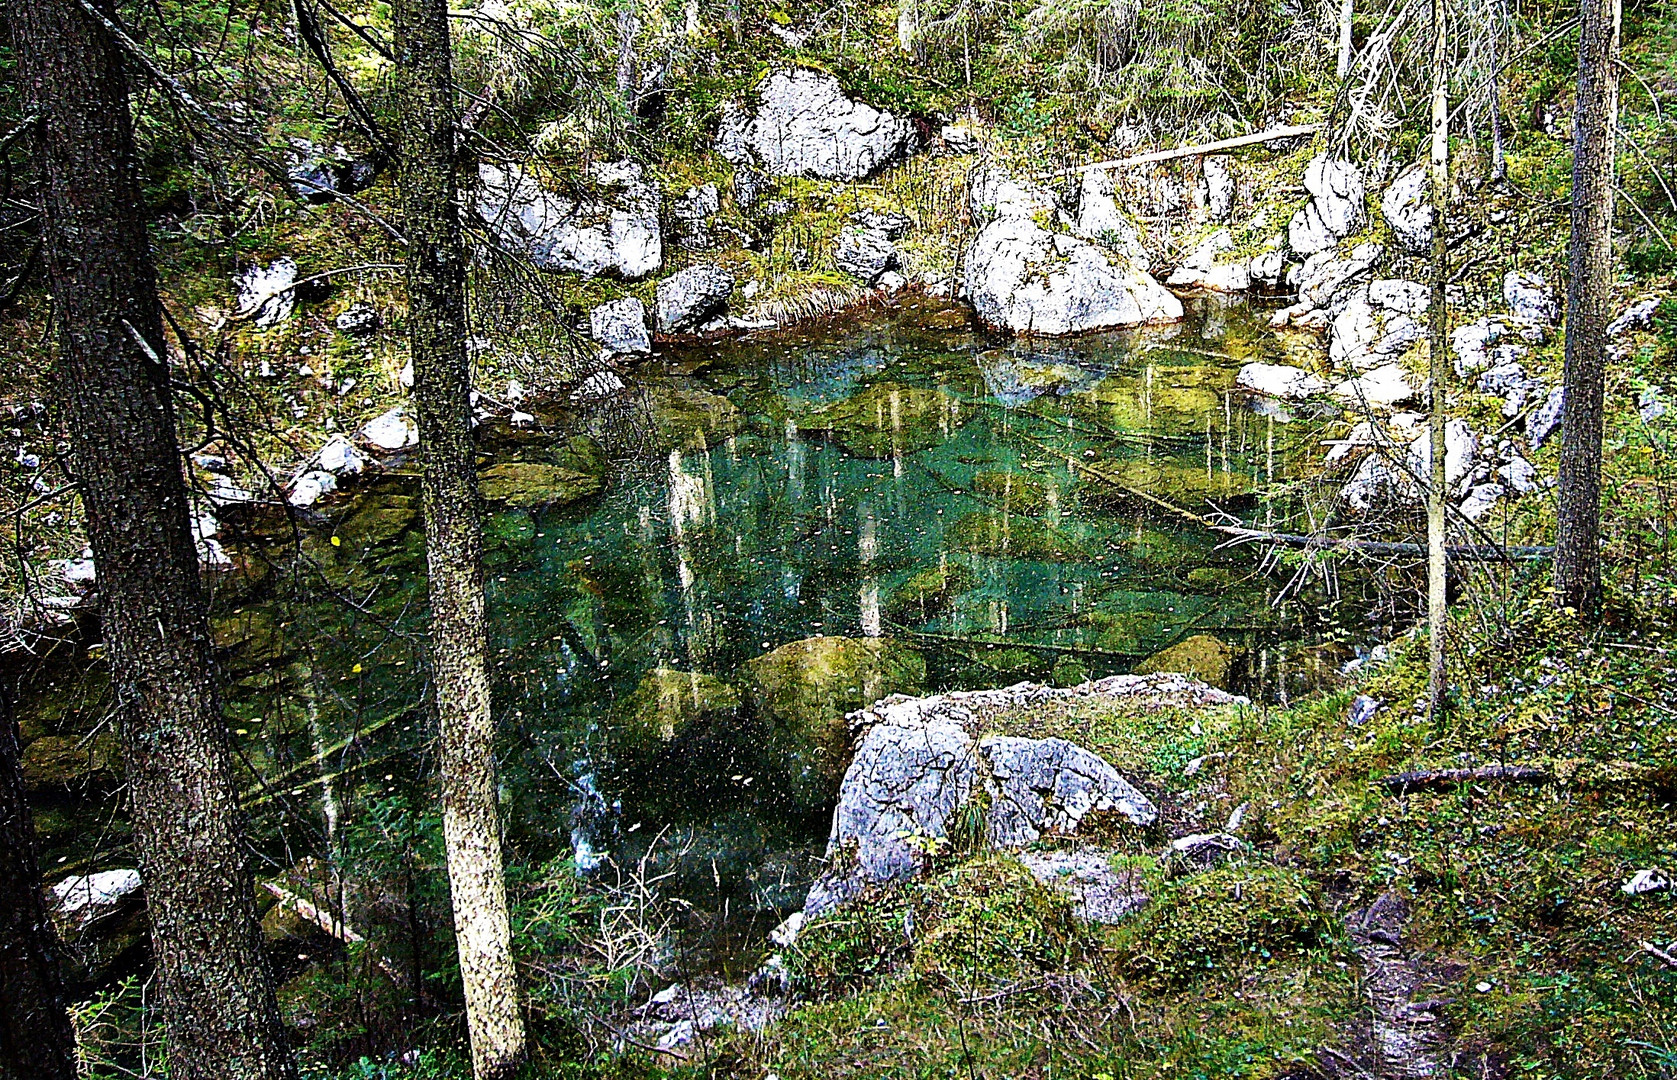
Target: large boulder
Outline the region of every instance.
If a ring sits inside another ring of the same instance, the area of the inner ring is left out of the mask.
[[[1301,401],[1320,396],[1329,390],[1329,384],[1320,377],[1293,366],[1255,362],[1244,365],[1236,375],[1236,387],[1253,394],[1285,400]]]
[[[671,215],[682,246],[691,249],[700,249],[711,246],[714,239],[711,227],[713,218],[719,213],[721,205],[719,188],[713,182],[690,188],[671,205]]]
[[[1518,318],[1540,326],[1549,326],[1557,322],[1560,316],[1560,308],[1553,289],[1542,275],[1534,272],[1510,271],[1504,278],[1503,286],[1504,300],[1512,314]]]
[[[1411,254],[1426,254],[1431,246],[1433,213],[1426,164],[1416,164],[1403,172],[1390,184],[1382,197],[1381,206],[1382,215],[1401,246]]]
[[[1231,232],[1227,228],[1218,230],[1199,243],[1179,267],[1167,279],[1167,285],[1182,287],[1195,287],[1224,292],[1239,292],[1250,288],[1252,282],[1251,259],[1233,257],[1234,244]]]
[[[842,784],[828,843],[829,870],[812,886],[803,915],[811,918],[858,895],[865,887],[915,877],[935,852],[978,823],[981,841],[993,848],[1020,848],[1049,835],[1072,835],[1093,811],[1111,811],[1134,826],[1150,826],[1159,816],[1152,803],[1098,754],[1058,737],[1038,739],[986,733],[984,716],[1020,706],[1060,700],[1101,698],[1221,705],[1242,700],[1176,674],[1116,676],[1066,689],[1024,683],[1004,689],[882,700],[851,719],[864,731]]]
[[[736,165],[759,165],[772,175],[835,180],[858,180],[912,152],[915,136],[912,122],[847,98],[837,79],[828,73],[804,69],[774,71],[760,86],[756,110],[750,113],[736,104],[725,109],[717,140],[717,151]]]
[[[1430,291],[1426,285],[1400,280],[1379,280],[1352,290],[1333,305],[1330,328],[1329,357],[1334,366],[1342,370],[1363,371],[1386,364],[1402,356],[1413,346],[1425,338],[1427,331],[1423,321],[1430,305]]]
[[[1101,244],[1144,265],[1148,259],[1138,229],[1118,204],[1114,182],[1110,171],[1094,170],[1083,173],[1080,181],[1077,217],[1069,222],[1072,231],[1081,238]]]
[[[1366,217],[1364,206],[1365,191],[1363,177],[1355,165],[1323,153],[1311,160],[1304,175],[1304,185],[1312,199],[1295,213],[1289,223],[1289,243],[1296,253],[1307,256],[1333,248],[1339,241],[1360,229]]]
[[[737,690],[712,675],[657,668],[647,674],[618,710],[615,725],[618,738],[627,745],[639,748],[651,748],[670,743],[702,721],[733,716],[742,702]]]
[[[1172,672],[1185,675],[1220,689],[1227,689],[1237,651],[1209,633],[1192,636],[1150,656],[1135,668],[1134,674],[1149,674],[1161,672]]]
[[[733,276],[718,266],[703,264],[684,270],[657,284],[655,300],[656,324],[659,333],[674,334],[703,330],[723,316],[735,283]]]
[[[852,216],[840,232],[834,260],[837,267],[870,285],[876,284],[886,273],[900,268],[901,258],[894,242],[905,236],[912,225],[911,219],[900,213],[863,212]]]
[[[636,297],[625,297],[598,305],[590,311],[590,330],[592,338],[605,349],[614,353],[639,355],[651,353],[651,339],[647,324],[647,313],[644,303]]]
[[[294,145],[293,164],[288,170],[287,179],[293,194],[304,202],[317,205],[331,202],[340,196],[353,196],[370,187],[384,166],[385,160],[382,154],[356,158],[340,145],[329,150],[300,139]]]
[[[660,197],[656,187],[646,181],[640,165],[625,161],[594,164],[588,178],[598,193],[578,199],[546,191],[528,171],[483,164],[479,166],[480,188],[477,211],[503,246],[527,257],[538,269],[575,271],[589,277],[606,275],[635,280],[651,273],[661,265],[663,252],[659,220]]]
[[[1358,244],[1348,255],[1342,255],[1336,247],[1312,255],[1288,276],[1298,290],[1300,305],[1315,308],[1327,307],[1346,290],[1367,279],[1384,254],[1384,249],[1376,243]]]
[[[1129,254],[1115,253],[1071,233],[1052,231],[1043,220],[1054,221],[1052,199],[1033,186],[982,169],[972,182],[971,197],[976,216],[991,218],[972,241],[966,253],[965,292],[979,318],[992,327],[1028,334],[1059,335],[1180,320],[1182,303],[1150,275],[1144,265]]]

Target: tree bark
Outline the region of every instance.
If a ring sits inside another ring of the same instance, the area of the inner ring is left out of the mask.
[[[1338,23],[1338,45],[1336,59],[1336,80],[1343,82],[1349,73],[1353,54],[1353,28],[1354,0],[1340,0]]]
[[[1570,265],[1566,323],[1563,426],[1559,473],[1558,526],[1555,565],[1556,604],[1592,619],[1600,601],[1599,529],[1604,386],[1612,296],[1612,236],[1618,90],[1620,0],[1582,0],[1573,166]]]
[[[25,798],[19,763],[18,733],[5,687],[0,684],[0,1078],[7,1080],[76,1080],[75,1039],[64,1001],[61,946],[45,908],[36,853],[36,838],[31,811]]]
[[[402,146],[397,179],[407,237],[408,319],[420,444],[431,616],[431,650],[434,702],[439,725],[443,821],[457,948],[464,987],[475,1076],[482,1080],[510,1076],[524,1056],[526,1039],[513,964],[496,792],[494,732],[486,667],[485,597],[482,564],[482,515],[473,454],[464,300],[465,268],[455,171],[456,113],[445,0],[398,0],[392,5]]]
[[[1430,172],[1432,226],[1429,373],[1430,383],[1430,470],[1427,505],[1429,667],[1428,691],[1429,713],[1434,720],[1442,716],[1447,692],[1445,641],[1447,621],[1446,501],[1447,497],[1445,386],[1449,356],[1446,286],[1448,279],[1448,232],[1446,221],[1449,199],[1449,116],[1446,62],[1447,19],[1444,0],[1433,0],[1432,102]]]
[[[212,671],[206,608],[177,442],[161,314],[137,181],[123,57],[108,35],[74,0],[32,0],[11,9],[27,111],[38,112],[37,153],[43,187],[44,255],[59,335],[53,386],[65,425],[98,577],[100,612],[125,759],[129,807],[152,931],[172,1077],[178,1080],[281,1080],[295,1076],[261,946],[231,766],[231,748]]]

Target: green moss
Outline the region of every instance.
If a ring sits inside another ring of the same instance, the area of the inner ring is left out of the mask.
[[[741,430],[744,417],[727,397],[693,386],[679,385],[673,381],[658,380],[647,383],[647,394],[653,423],[661,449],[701,450],[718,445]]]
[[[358,500],[350,511],[337,525],[335,531],[341,546],[352,552],[360,552],[398,538],[418,521],[418,509],[413,498],[399,495],[378,495]]]
[[[958,400],[946,392],[881,382],[846,400],[828,407],[798,421],[801,430],[831,438],[857,457],[888,458],[899,453],[912,453],[940,444],[950,438],[962,422]]]
[[[969,569],[959,562],[947,562],[942,565],[917,572],[890,595],[885,609],[888,616],[895,621],[909,621],[922,622],[935,617],[947,609],[955,597],[973,588],[977,583],[977,576]]]
[[[972,486],[974,492],[995,501],[1011,513],[1033,516],[1042,516],[1059,505],[1059,493],[1040,480],[1014,473],[985,472],[975,475]]]
[[[908,931],[910,906],[906,892],[885,892],[864,902],[824,916],[803,927],[793,947],[782,954],[796,988],[808,995],[828,996],[861,987],[871,981],[889,975],[907,963],[912,956],[911,939]]]
[[[1138,977],[1162,983],[1184,983],[1213,970],[1239,963],[1295,955],[1322,942],[1328,929],[1311,882],[1297,871],[1261,864],[1230,864],[1167,885],[1135,920],[1118,932],[1117,951],[1124,969]]]
[[[1083,960],[1090,942],[1072,915],[1071,902],[1066,896],[1042,886],[1014,859],[995,855],[968,863],[936,877],[923,888],[916,909],[918,925],[911,970],[919,979],[967,988],[1014,984],[1040,978],[1043,974],[1069,971]]]
[[[1027,517],[1015,517],[994,513],[974,513],[963,516],[948,528],[944,538],[951,548],[973,554],[993,557],[1045,562],[1071,561],[1084,556],[1082,544],[1058,530]]]
[[[115,735],[106,730],[87,740],[62,736],[47,736],[33,740],[22,751],[19,764],[26,787],[34,789],[68,787],[96,780],[106,780],[120,771],[121,753]]]
[[[1188,675],[1215,687],[1227,690],[1236,653],[1234,649],[1212,635],[1195,635],[1150,656],[1133,669],[1138,674],[1161,672],[1174,672]]]
[[[740,692],[712,675],[657,668],[645,675],[637,688],[616,710],[614,734],[626,745],[644,748],[670,743],[698,722],[734,715],[741,704]]]
[[[485,501],[502,503],[515,508],[531,509],[550,506],[561,506],[598,494],[605,486],[600,477],[559,466],[521,462],[506,462],[489,467],[478,474],[479,488]]]
[[[1078,685],[1088,680],[1090,676],[1089,670],[1085,662],[1074,655],[1063,654],[1054,661],[1050,678],[1054,686],[1069,687]]]

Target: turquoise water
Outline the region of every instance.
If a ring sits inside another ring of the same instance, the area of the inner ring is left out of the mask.
[[[705,673],[740,686],[745,662],[790,642],[815,636],[892,637],[924,657],[926,690],[1112,674],[1191,634],[1212,634],[1238,649],[1232,687],[1265,701],[1306,690],[1363,637],[1380,639],[1354,595],[1281,597],[1291,571],[1264,572],[1261,548],[1221,546],[1221,537],[1167,506],[1261,522],[1283,520],[1312,490],[1304,465],[1319,453],[1316,421],[1257,412],[1227,391],[1241,362],[1276,358],[1270,334],[1246,308],[1196,299],[1183,326],[1031,345],[976,334],[958,312],[923,306],[756,340],[673,349],[631,374],[620,399],[545,415],[560,437],[591,431],[613,459],[605,492],[570,507],[494,513],[487,529],[495,704],[503,733],[502,780],[514,859],[531,864],[577,850],[581,861],[641,855],[656,838],[657,861],[699,908],[769,913],[795,903],[819,853],[831,807],[798,776],[795,757],[750,708],[696,725],[668,742],[626,748],[618,730],[624,702],[653,667]],[[403,793],[420,802],[433,764],[423,703],[423,580],[412,478],[388,476],[334,509],[335,527],[310,535],[298,560],[283,536],[269,541],[274,571],[218,622],[240,750],[266,781],[248,793],[256,829],[277,863],[342,844],[370,807]],[[66,824],[56,849],[86,857],[87,830]],[[539,451],[544,435],[525,433],[509,454]]]

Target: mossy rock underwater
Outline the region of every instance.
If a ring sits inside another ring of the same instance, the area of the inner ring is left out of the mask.
[[[505,462],[487,468],[479,474],[479,488],[484,500],[522,509],[565,505],[599,493],[604,487],[603,478],[556,465],[520,462]]]
[[[1044,481],[1017,473],[997,472],[982,472],[974,477],[972,488],[975,493],[992,500],[1011,513],[1039,517],[1048,513],[1060,504],[1060,492]]]
[[[947,562],[941,565],[917,572],[891,594],[886,605],[886,614],[895,621],[924,622],[946,611],[955,597],[974,588],[979,583],[975,573],[959,562]]]
[[[959,400],[946,393],[894,383],[878,383],[852,397],[807,416],[797,423],[801,431],[830,438],[858,457],[882,459],[901,453],[911,453],[939,445],[951,437],[962,422]]]
[[[1119,958],[1131,974],[1161,983],[1186,983],[1210,971],[1245,962],[1260,962],[1309,949],[1327,937],[1328,925],[1311,882],[1297,871],[1271,865],[1237,862],[1170,883],[1118,936]]]
[[[976,555],[1044,562],[1072,561],[1084,557],[1085,551],[1079,542],[1055,529],[1027,517],[1018,517],[991,512],[964,515],[950,526],[945,537],[950,547]]]
[[[671,743],[701,721],[734,715],[740,707],[741,697],[736,689],[712,675],[658,668],[648,673],[616,712],[615,735],[624,745],[644,749]]]
[[[1149,656],[1134,669],[1134,674],[1147,674],[1159,672],[1172,672],[1188,675],[1214,687],[1227,690],[1237,651],[1210,634],[1199,634],[1188,638]]]
[[[420,517],[416,498],[402,495],[374,495],[357,501],[335,527],[334,534],[338,539],[340,547],[359,552],[396,539],[416,523]]]
[[[861,639],[827,636],[794,641],[747,662],[743,667],[749,698],[758,716],[770,722],[772,747],[786,760],[798,799],[816,806],[826,803],[835,792],[849,761],[851,746],[846,715],[892,693],[919,693],[926,678],[925,660],[915,651],[889,638]]]

